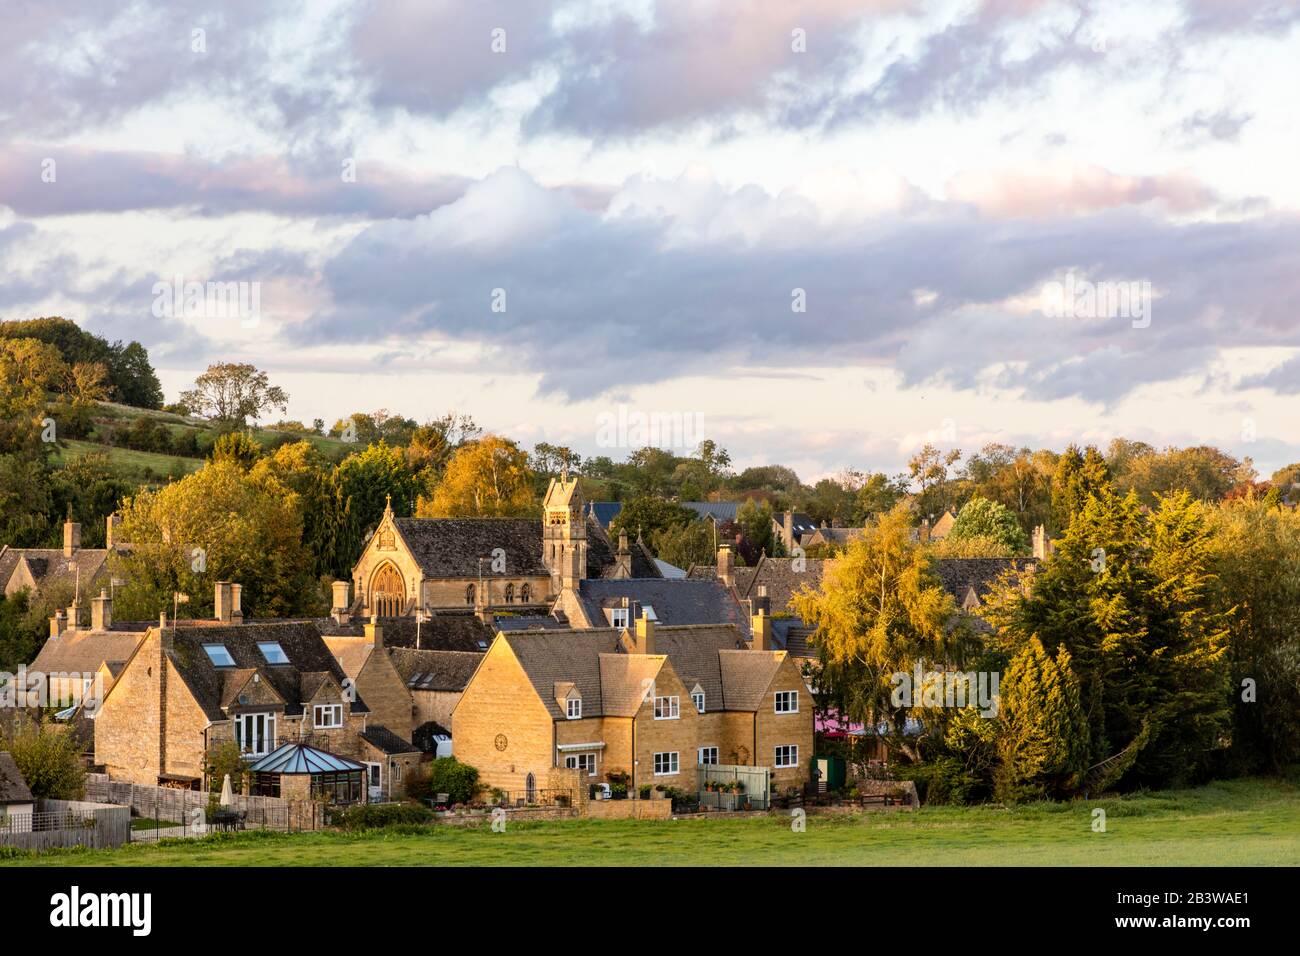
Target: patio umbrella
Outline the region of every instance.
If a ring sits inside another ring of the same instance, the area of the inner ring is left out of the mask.
[[[226,774],[224,778],[223,785],[219,800],[220,806],[230,806],[233,802],[233,795],[230,775]]]

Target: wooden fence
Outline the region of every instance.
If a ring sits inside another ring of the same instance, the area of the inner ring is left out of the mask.
[[[0,829],[0,844],[30,850],[83,846],[96,849],[114,847],[129,842],[131,831],[130,810],[124,806],[111,806],[100,803],[79,801],[40,800],[38,813],[30,815],[31,832],[21,831],[22,817],[15,817],[10,825]]]
[[[85,788],[87,798],[128,807],[137,815],[149,819],[168,821],[187,826],[203,822],[212,794],[207,792],[143,785],[111,780],[106,774],[87,774]],[[243,814],[245,825],[286,831],[315,830],[324,827],[324,811],[320,804],[303,801],[293,801],[272,797],[234,794],[229,808]]]

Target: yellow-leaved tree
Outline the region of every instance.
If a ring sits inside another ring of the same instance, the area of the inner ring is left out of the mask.
[[[513,442],[498,436],[490,435],[460,447],[451,458],[431,497],[420,496],[415,513],[419,517],[508,517],[531,516],[537,513],[538,507],[533,488],[533,475],[528,465],[528,455]]]

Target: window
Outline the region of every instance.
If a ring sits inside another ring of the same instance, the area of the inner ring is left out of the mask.
[[[705,694],[701,691],[692,693],[692,701],[698,713],[703,713],[705,710]]]
[[[278,642],[259,642],[257,646],[268,664],[276,665],[279,664],[290,664],[289,659]]]
[[[235,737],[241,753],[256,756],[265,755],[275,748],[275,716],[271,713],[246,713],[235,716]]]
[[[506,603],[514,603],[514,584],[507,584],[505,590],[505,599]]]
[[[679,773],[679,752],[656,752],[653,757],[654,775],[672,775]]]
[[[798,690],[791,690],[789,691],[778,691],[775,695],[775,713],[798,713]]]
[[[475,584],[469,584],[466,589],[466,604],[472,606],[475,604]]]
[[[334,729],[343,727],[342,704],[319,704],[314,706],[314,713],[313,722],[316,729]]]
[[[596,776],[596,755],[593,753],[585,753],[566,756],[565,766],[570,769],[576,769],[586,771],[588,776]]]
[[[400,783],[402,780],[402,776],[403,768],[401,764],[394,763],[392,767],[392,775],[395,783]]]
[[[798,767],[798,745],[780,745],[775,748],[775,755],[774,766],[778,768]]]
[[[652,605],[646,604],[642,606],[642,617],[647,620],[654,621],[658,620]]]
[[[629,626],[629,609],[625,608],[615,608],[610,610],[610,616],[611,626],[615,627],[626,628]]]
[[[382,764],[368,761],[365,765],[367,769],[368,786],[372,789],[379,790],[382,785]]]
[[[526,583],[521,586],[520,597],[521,603],[528,603],[530,599],[531,593],[530,585]]]
[[[363,771],[349,771],[311,774],[311,794],[313,800],[320,800],[335,804],[348,804],[358,802],[361,798]]]
[[[225,646],[220,644],[203,644],[203,648],[213,665],[217,667],[231,667],[235,666],[235,661]]]
[[[567,719],[577,719],[582,717],[582,701],[580,697],[571,697],[566,700],[567,708]]]
[[[701,765],[716,765],[719,761],[719,756],[718,747],[714,746],[700,747],[698,753],[698,763]]]
[[[664,697],[656,697],[654,707],[654,717],[656,720],[665,719],[678,719],[680,716],[678,696],[666,696]]]

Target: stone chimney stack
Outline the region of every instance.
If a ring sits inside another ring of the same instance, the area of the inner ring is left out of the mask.
[[[364,634],[376,650],[382,650],[384,647],[383,626],[379,623],[376,615],[372,615],[370,621],[364,625]]]
[[[231,610],[231,621],[238,624],[243,622],[242,603],[242,585],[238,583],[230,583]]]
[[[232,595],[230,582],[219,581],[215,583],[214,602],[214,616],[217,621],[225,623],[232,623]]]
[[[331,615],[338,624],[345,625],[350,622],[350,581],[341,581],[332,582],[332,604]]]
[[[930,539],[930,522],[928,518],[923,518],[918,529],[918,538],[921,543],[927,543]]]
[[[122,520],[120,516],[116,514],[109,514],[106,520],[106,548],[111,550],[117,547],[122,543],[118,540],[119,530]]]
[[[1046,560],[1050,555],[1054,549],[1052,543],[1048,538],[1044,526],[1040,524],[1033,529],[1032,536],[1032,540],[1033,556],[1040,560]]]
[[[728,587],[733,586],[734,576],[734,567],[732,551],[729,544],[724,543],[718,546],[716,573],[718,578]]]
[[[768,651],[773,649],[772,634],[772,624],[766,608],[760,606],[751,618],[751,649],[756,650]]]
[[[64,524],[63,529],[63,553],[65,557],[72,557],[74,553],[81,547],[80,540],[80,524],[67,519]]]
[[[787,510],[783,512],[782,540],[787,554],[791,553],[794,545],[793,526],[793,511]]]
[[[66,616],[63,609],[57,609],[54,614],[50,619],[50,637],[57,637],[63,634],[66,629]]]
[[[106,631],[110,629],[112,621],[112,599],[105,590],[101,589],[98,597],[92,599],[91,622],[91,631]]]
[[[637,654],[656,654],[655,629],[655,622],[644,616],[638,616],[635,620],[635,648]]]
[[[160,640],[160,651],[164,652],[172,649],[174,645],[174,628],[169,625],[166,610],[160,612],[158,625]]]
[[[79,602],[75,597],[73,603],[67,607],[67,632],[74,632],[78,630],[80,615],[80,607]]]

